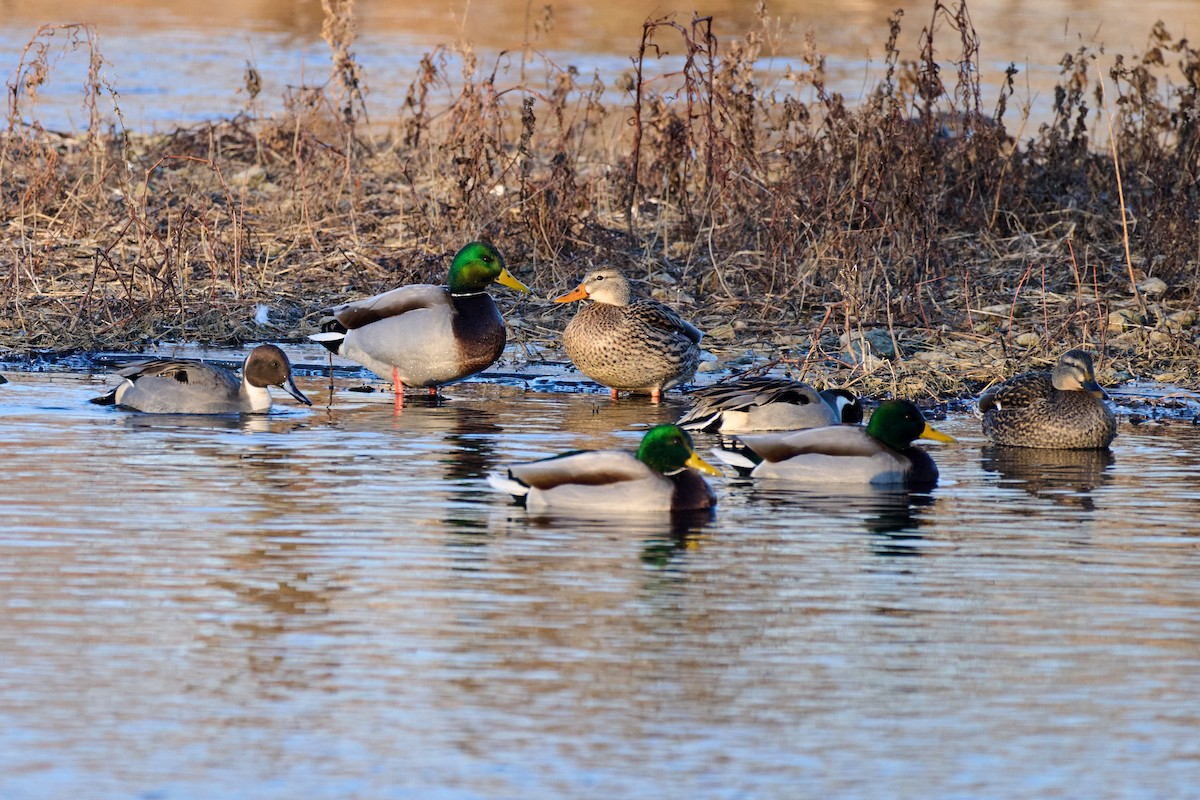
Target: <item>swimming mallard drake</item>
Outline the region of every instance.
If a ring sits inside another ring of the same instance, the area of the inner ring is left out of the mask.
[[[722,433],[793,430],[820,427],[841,423],[857,424],[863,419],[860,399],[844,389],[829,389],[819,392],[806,383],[779,377],[750,377],[692,390],[693,405],[678,422],[681,427],[692,430],[716,430]]]
[[[696,453],[690,436],[676,425],[663,424],[653,427],[645,434],[635,456],[622,450],[578,451],[510,467],[506,476],[496,473],[488,474],[488,482],[493,488],[511,495],[533,510],[565,510],[606,512],[688,511],[711,508],[716,505],[715,493],[697,470],[712,475],[722,474]]]
[[[117,371],[125,380],[105,395],[90,401],[97,405],[114,405],[149,413],[212,414],[265,413],[272,407],[268,386],[279,386],[299,402],[311,406],[311,401],[297,388],[293,380],[290,362],[282,350],[274,345],[259,345],[250,351],[243,364],[241,378],[224,367],[193,360],[157,359],[131,364]]]
[[[487,289],[494,281],[524,293],[531,290],[508,272],[503,258],[496,248],[485,242],[471,242],[458,251],[450,268],[447,285],[413,284],[330,309],[330,316],[322,321],[322,332],[309,337],[334,353],[353,360],[386,380],[391,375],[399,403],[403,397],[403,387],[431,387],[431,393],[436,393],[436,387],[468,377],[490,366],[501,354],[506,342],[505,324]]]
[[[937,481],[938,471],[931,457],[912,443],[919,438],[954,443],[953,438],[934,429],[925,420],[920,410],[910,401],[895,400],[882,403],[872,415],[866,427],[844,424],[783,433],[740,436],[736,438],[751,452],[747,455],[721,450],[714,451],[723,461],[754,477],[777,478],[801,482],[888,485],[903,485],[918,489],[932,487]]]
[[[641,393],[649,392],[653,401],[658,402],[663,390],[689,380],[697,368],[700,352],[698,344],[703,334],[665,305],[649,299],[631,301],[630,283],[618,269],[604,268],[591,272],[575,290],[554,299],[556,304],[588,299],[594,302],[581,308],[564,330],[564,347],[575,366],[591,379],[610,388],[614,400],[621,389]]]
[[[1108,447],[1116,435],[1116,417],[1104,402],[1105,392],[1096,381],[1092,358],[1085,350],[1073,349],[1063,354],[1051,372],[1031,372],[1014,377],[987,390],[977,402],[984,433],[995,445],[1059,449],[1091,449]]]

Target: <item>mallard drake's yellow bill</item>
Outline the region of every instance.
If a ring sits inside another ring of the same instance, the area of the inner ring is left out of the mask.
[[[709,475],[719,476],[723,474],[721,471],[706,461],[698,454],[693,452],[684,465]]]
[[[502,269],[501,273],[496,279],[498,283],[513,289],[527,293],[531,293],[531,289],[516,278],[506,269]]]
[[[956,443],[956,439],[935,429],[927,423],[926,423],[922,432],[918,438],[922,439],[938,441],[948,443]]]

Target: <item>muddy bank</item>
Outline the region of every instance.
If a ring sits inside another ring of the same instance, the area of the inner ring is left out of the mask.
[[[142,349],[166,340],[229,346],[254,341],[303,342],[327,306],[415,282],[440,282],[457,247],[476,237],[496,242],[516,275],[544,298],[564,291],[597,264],[624,268],[640,291],[672,304],[703,330],[722,371],[779,367],[803,379],[932,401],[965,396],[1012,374],[1046,365],[1071,346],[1090,348],[1106,386],[1137,379],[1195,389],[1200,345],[1194,294],[1200,282],[1200,146],[1190,109],[1200,54],[1158,25],[1146,50],[1099,71],[1101,53],[1084,48],[1064,58],[1053,122],[1034,129],[1009,101],[1019,77],[1013,69],[997,107],[981,108],[977,33],[964,10],[940,7],[919,52],[900,52],[900,16],[882,36],[886,56],[866,102],[854,108],[825,87],[822,58],[814,51],[780,80],[761,71],[765,17],[743,37],[718,41],[703,21],[647,20],[644,40],[629,43],[635,69],[611,83],[546,62],[541,78],[524,83],[486,71],[466,45],[432,51],[413,80],[401,123],[382,136],[368,128],[368,97],[353,55],[353,28],[329,19],[333,81],[290,93],[285,114],[244,115],[159,135],[138,135],[97,113],[76,137],[45,130],[25,115],[23,101],[53,69],[54,47],[67,40],[103,59],[86,26],[45,33],[21,60],[0,147],[0,218],[7,220],[0,255],[0,347],[7,356]],[[567,314],[541,301],[499,298],[516,346],[529,353],[555,349]],[[681,71],[664,67],[653,48],[669,41],[695,55]],[[84,102],[116,91],[97,69]]]

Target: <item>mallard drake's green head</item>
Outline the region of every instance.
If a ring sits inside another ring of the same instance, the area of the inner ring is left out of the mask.
[[[530,292],[529,288],[509,273],[503,257],[496,248],[487,242],[476,241],[468,244],[458,251],[449,270],[448,286],[452,294],[472,294],[485,291],[491,283],[496,282],[522,292]]]
[[[1051,373],[1051,381],[1054,388],[1063,391],[1083,391],[1099,398],[1105,397],[1106,393],[1096,380],[1092,358],[1086,351],[1076,349],[1063,353]]]
[[[927,439],[944,442],[953,443],[955,439],[936,430],[926,422],[919,408],[909,401],[903,400],[895,400],[882,403],[872,415],[866,429],[867,433],[884,444],[896,450],[902,450],[908,447],[917,439]]]
[[[711,475],[720,475],[721,472],[703,459],[696,453],[693,442],[689,434],[674,424],[662,424],[652,428],[645,434],[637,452],[637,458],[652,469],[663,474],[670,475],[689,467]]]
[[[564,303],[587,299],[608,305],[625,306],[630,305],[630,289],[627,279],[619,270],[611,268],[603,268],[588,274],[575,290],[553,299],[554,303]]]

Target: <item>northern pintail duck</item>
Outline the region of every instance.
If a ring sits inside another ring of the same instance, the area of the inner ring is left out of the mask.
[[[134,363],[115,372],[126,379],[106,394],[90,401],[102,405],[114,405],[148,413],[215,414],[266,413],[271,407],[270,386],[279,386],[304,406],[312,402],[295,386],[289,360],[281,349],[273,345],[260,345],[251,350],[243,364],[241,377],[221,366],[192,360],[172,359],[157,359]]]
[[[995,445],[1058,449],[1091,449],[1108,447],[1116,436],[1117,426],[1115,416],[1104,401],[1105,393],[1096,380],[1092,358],[1085,350],[1073,349],[1063,354],[1051,372],[1031,372],[1014,377],[987,390],[977,402],[984,433]]]
[[[702,332],[665,305],[650,299],[632,300],[629,282],[619,270],[604,267],[591,273],[572,291],[554,299],[555,304],[591,299],[573,318],[564,331],[564,347],[577,368],[594,381],[610,388],[613,398],[622,390],[648,394],[657,403],[663,390],[687,381],[694,375],[699,361]]]
[[[953,438],[936,430],[926,422],[920,410],[910,401],[893,401],[883,402],[875,411],[866,426],[843,424],[790,432],[736,437],[750,453],[744,454],[718,450],[714,451],[723,461],[756,478],[776,478],[809,483],[868,484],[882,486],[932,487],[937,481],[938,471],[933,459],[924,451],[913,444],[918,438],[953,443]]]
[[[458,251],[451,265],[446,286],[413,284],[330,309],[330,316],[322,321],[322,332],[309,337],[334,353],[359,363],[385,380],[390,376],[400,403],[404,387],[430,387],[432,395],[439,386],[466,378],[489,367],[500,357],[506,342],[506,326],[492,297],[486,291],[493,281],[525,293],[531,290],[508,272],[503,258],[497,249],[486,242],[472,242]]]
[[[862,407],[859,399],[844,389],[829,389],[819,392],[807,383],[779,377],[750,377],[692,390],[693,405],[678,422],[681,427],[692,430],[715,430],[725,434],[761,431],[797,430],[843,423],[854,424],[862,421]]]
[[[488,483],[497,490],[511,495],[532,510],[566,510],[604,512],[690,511],[711,508],[717,504],[714,492],[698,471],[719,476],[719,471],[696,453],[690,436],[676,425],[659,425],[650,429],[643,438],[636,455],[617,450],[579,451],[509,467],[506,475],[494,473],[488,475]]]

